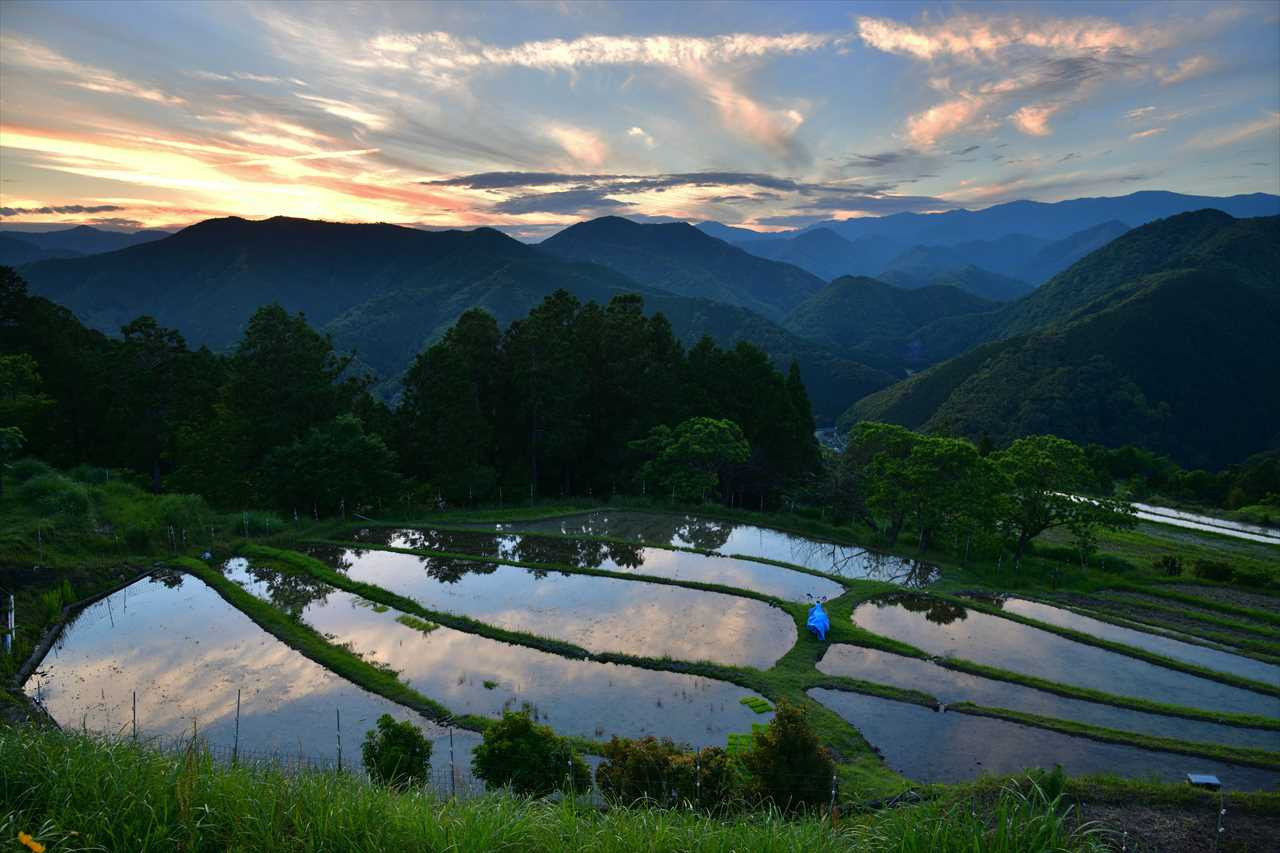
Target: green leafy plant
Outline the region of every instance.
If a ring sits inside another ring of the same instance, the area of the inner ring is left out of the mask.
[[[829,799],[834,771],[834,763],[809,722],[805,708],[784,701],[778,704],[774,718],[764,730],[756,734],[752,748],[743,756],[743,762],[752,775],[756,793],[781,808],[790,810],[827,803]]]
[[[374,781],[399,789],[405,789],[424,783],[429,777],[432,743],[409,721],[397,721],[388,714],[382,714],[376,722],[376,728],[367,732],[361,750],[364,767]]]
[[[472,771],[491,788],[509,787],[516,793],[527,796],[545,796],[558,789],[586,790],[590,784],[590,772],[586,763],[574,755],[568,741],[556,735],[550,727],[533,722],[528,706],[519,712],[508,711],[485,731],[482,743],[473,752]]]

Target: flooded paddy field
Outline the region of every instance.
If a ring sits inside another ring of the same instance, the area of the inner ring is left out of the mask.
[[[412,599],[429,609],[468,616],[502,628],[566,640],[594,652],[614,652],[769,668],[794,644],[797,636],[794,619],[784,611],[759,601],[722,593],[694,590],[647,582],[540,571],[516,567],[372,550],[318,547],[307,552],[350,577]]]
[[[709,556],[691,552],[591,540],[422,528],[365,528],[352,535],[353,541],[391,547],[451,552],[502,560],[565,565],[577,568],[593,568],[735,587],[795,601],[830,599],[842,593],[844,588],[833,581],[765,563],[728,557]]]
[[[309,761],[337,759],[337,715],[340,711],[347,764],[358,765],[358,742],[381,714],[415,722],[432,740],[447,742],[447,732],[416,712],[353,685],[269,635],[197,578],[175,574],[139,581],[84,609],[73,619],[23,689],[37,698],[61,726],[116,737],[131,737],[136,690],[138,737],[169,745],[196,732],[201,739],[227,753],[235,742],[237,689],[240,693],[239,748],[242,756],[272,754],[287,760],[301,755]],[[459,749],[479,741],[469,733],[457,732],[454,739]]]
[[[847,578],[881,580],[913,587],[924,586],[936,578],[936,568],[921,562],[777,530],[734,522],[683,515],[623,510],[586,513],[559,518],[486,525],[489,529],[504,532],[523,531],[611,537],[658,545],[691,547],[728,555],[734,554],[789,563]]]
[[[850,692],[814,688],[807,693],[854,725],[881,754],[891,769],[922,782],[961,782],[985,774],[1006,775],[1034,767],[1050,768],[1060,764],[1068,774],[1112,773],[1133,778],[1154,778],[1167,782],[1184,782],[1187,772],[1216,774],[1227,790],[1270,790],[1280,783],[1280,771],[1228,764],[1214,760],[1097,741],[1006,721],[954,712],[938,712],[921,706]]]
[[[1132,628],[1117,625],[1054,606],[1019,598],[1006,598],[1001,603],[1002,610],[1049,624],[1078,631],[1103,639],[1143,649],[1176,660],[1269,684],[1280,684],[1280,667],[1225,651],[1191,643]]]
[[[1280,751],[1280,732],[1237,727],[1138,711],[1070,698],[1020,685],[947,669],[933,662],[850,645],[837,644],[830,647],[818,665],[820,672],[925,692],[932,695],[945,705],[968,701],[985,707],[1000,708],[1103,727],[1183,740]]]
[[[294,577],[235,558],[224,569],[227,577],[256,595],[293,614],[338,643],[348,644],[366,659],[394,668],[404,682],[428,697],[444,704],[454,713],[494,716],[529,704],[537,720],[551,725],[558,733],[592,738],[663,736],[696,747],[724,745],[728,733],[749,731],[752,723],[766,722],[772,714],[759,715],[739,702],[754,693],[743,688],[704,677],[572,659],[439,626],[432,626],[326,585],[310,585],[305,594],[299,594]]]
[[[853,621],[861,628],[911,644],[933,655],[961,658],[1061,683],[1160,702],[1211,710],[1276,717],[1280,715],[1280,698],[1226,685],[1071,640],[1040,629],[936,599],[906,594],[865,602],[853,610]]]

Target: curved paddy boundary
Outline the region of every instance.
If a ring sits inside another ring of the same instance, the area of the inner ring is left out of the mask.
[[[1131,606],[1150,611],[1156,614],[1174,614],[1204,625],[1207,629],[1223,629],[1256,636],[1260,642],[1270,641],[1280,647],[1280,628],[1248,621],[1243,621],[1245,617],[1228,618],[1211,612],[1191,612],[1186,609],[1190,604],[1175,606],[1173,602],[1167,603],[1157,595],[1145,592],[1133,592],[1111,588],[1091,594],[1109,606]],[[1147,595],[1154,600],[1120,598],[1116,595]],[[1140,621],[1136,616],[1133,621]]]
[[[1096,637],[1073,629],[1053,625],[1020,615],[1006,612],[998,608],[981,602],[951,594],[918,592],[914,594],[930,597],[1048,632],[1085,645],[1089,645],[1159,666],[1264,695],[1280,698],[1280,686],[1265,683],[1200,666],[1175,660],[1149,651]]]
[[[1280,614],[1266,610],[1236,605],[1205,597],[1164,589],[1162,581],[1154,581],[1150,584],[1112,583],[1105,587],[1103,591],[1112,590],[1152,595],[1180,603],[1205,609],[1248,618],[1280,627]],[[1196,585],[1211,589],[1220,589],[1231,590],[1235,588],[1208,583],[1194,583],[1193,579],[1179,578],[1168,582],[1183,585]]]
[[[875,597],[883,591],[868,590],[860,594],[852,593],[827,604],[833,628],[828,637],[829,643],[846,643],[930,661],[951,670],[1021,685],[1057,695],[1126,709],[1247,728],[1280,731],[1280,719],[1258,715],[1221,712],[1157,702],[1133,697],[1127,697],[1087,688],[1068,685],[959,658],[941,657],[928,654],[914,646],[882,637],[852,623],[852,611],[858,604]],[[819,655],[812,660],[815,666]]]
[[[1280,665],[1280,657],[1250,648],[1246,648],[1228,643],[1229,648],[1223,648],[1224,643],[1215,641],[1209,637],[1190,633],[1186,630],[1158,622],[1127,618],[1108,609],[1097,609],[1074,604],[1057,599],[1018,592],[1014,597],[1058,608],[1120,627],[1227,653],[1273,665]]]

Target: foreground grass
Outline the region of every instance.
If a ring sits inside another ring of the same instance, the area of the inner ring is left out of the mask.
[[[686,809],[614,808],[601,812],[584,804],[529,801],[498,793],[467,801],[448,801],[417,792],[398,794],[371,785],[357,776],[315,772],[289,776],[269,769],[219,767],[202,755],[165,756],[131,744],[107,744],[81,736],[7,727],[0,730],[0,836],[13,840],[23,831],[52,851],[94,849],[144,851],[259,850],[608,851],[941,851],[1091,851],[1104,849],[1100,830],[1079,828],[1064,797],[1050,797],[1034,784],[1007,785],[983,798],[943,794],[920,804],[849,816],[835,824],[821,815],[787,817],[771,809],[718,818]]]

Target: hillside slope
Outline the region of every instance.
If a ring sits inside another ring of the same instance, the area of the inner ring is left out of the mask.
[[[846,425],[857,420],[884,420],[915,427],[976,437],[984,432],[999,443],[1027,433],[1049,432],[1078,441],[1111,444],[1136,443],[1171,455],[1186,465],[1221,466],[1280,443],[1280,348],[1275,347],[1280,323],[1280,217],[1239,221],[1217,211],[1201,211],[1146,225],[1092,254],[1021,302],[990,314],[980,324],[980,338],[996,339],[858,402],[842,419]]]
[[[954,287],[944,286],[904,289],[871,278],[846,276],[839,278],[796,308],[783,324],[797,334],[832,347],[845,349],[863,346],[873,341],[891,339],[904,339],[918,328],[943,317],[984,312],[996,308],[996,304]]]

